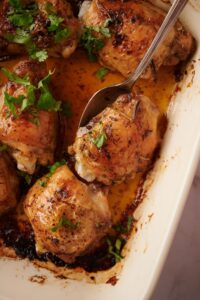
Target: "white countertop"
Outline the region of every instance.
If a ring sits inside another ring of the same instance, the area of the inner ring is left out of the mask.
[[[151,299],[152,300],[200,300],[200,163],[197,172],[193,182],[189,196],[187,201],[175,236],[161,275]]]

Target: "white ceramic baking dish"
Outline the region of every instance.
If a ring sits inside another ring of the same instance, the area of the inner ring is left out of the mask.
[[[193,60],[188,67],[188,74],[181,84],[181,91],[176,94],[173,98],[168,112],[169,118],[169,126],[162,146],[161,157],[157,162],[152,175],[152,183],[142,204],[135,213],[135,217],[139,220],[137,226],[138,230],[130,244],[130,252],[124,263],[124,267],[117,284],[113,286],[107,284],[95,285],[67,280],[56,279],[51,273],[45,270],[36,268],[28,261],[14,261],[6,259],[0,259],[0,299],[21,300],[27,300],[44,299],[53,300],[57,299],[62,300],[66,299],[75,300],[108,300],[112,299],[119,300],[123,299],[130,300],[134,300],[149,299],[156,282],[160,273],[169,248],[183,208],[199,158],[200,142],[200,35],[199,27],[200,13],[189,4],[181,17],[184,24],[190,29],[197,41],[197,50]],[[44,284],[39,284],[43,279],[45,280]],[[31,277],[34,282],[30,282]],[[34,276],[39,275],[43,277]]]

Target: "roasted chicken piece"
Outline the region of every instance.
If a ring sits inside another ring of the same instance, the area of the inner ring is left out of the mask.
[[[47,0],[49,1],[41,0],[24,0],[16,1],[2,0],[0,3],[0,56],[18,54],[28,52],[31,58],[41,61],[45,60],[46,54],[42,51],[46,50],[49,56],[62,56],[66,58],[72,54],[75,50],[78,42],[78,21],[73,15],[70,4],[64,0]]]
[[[158,124],[162,118],[156,106],[145,96],[129,94],[124,94],[118,98],[112,106],[105,109],[98,115],[91,120],[87,126],[79,129],[73,146],[69,147],[69,153],[75,156],[76,162],[75,167],[78,174],[83,178],[89,182],[96,180],[107,185],[114,183],[123,181],[128,178],[134,177],[136,173],[145,171],[151,162],[154,151],[160,140],[160,132],[158,129]]]
[[[36,164],[44,165],[52,164],[54,159],[54,152],[56,144],[57,120],[57,113],[43,110],[38,110],[33,106],[28,106],[27,103],[32,104],[34,92],[31,91],[30,87],[36,87],[39,81],[47,75],[47,71],[46,64],[33,61],[23,61],[18,64],[11,75],[13,77],[13,81],[9,81],[0,89],[0,141],[9,146],[11,156],[16,160],[18,169],[26,172],[30,174],[33,174],[35,170]],[[24,98],[23,102],[28,108],[18,114],[18,106],[17,104],[20,99],[20,95]],[[38,91],[36,91],[35,95],[36,99],[39,96]],[[16,111],[14,116],[14,106]],[[20,77],[22,81],[22,85],[20,82]],[[15,76],[19,76],[16,79]]]
[[[26,197],[24,204],[25,212],[29,219],[35,233],[36,245],[36,249],[38,253],[47,252],[51,252],[63,260],[68,263],[74,261],[76,257],[90,251],[98,246],[100,240],[107,232],[111,224],[111,217],[106,196],[102,190],[92,185],[87,186],[76,178],[71,172],[65,164],[57,168],[50,178],[45,176],[30,189]]]
[[[15,170],[12,163],[7,154],[1,153],[0,154],[0,215],[15,207],[17,204],[17,197],[19,190],[19,178],[18,178]]]
[[[111,37],[104,38],[104,46],[98,53],[100,63],[112,70],[117,71],[126,77],[128,77],[134,71],[148,49],[160,26],[165,16],[165,12],[146,1],[129,0],[125,1],[118,0],[114,1],[108,0],[93,0],[91,4],[82,17],[82,21],[83,25],[95,28],[100,28],[104,27],[106,20],[111,20],[107,22]],[[155,55],[150,66],[143,75],[144,78],[155,78],[156,72],[161,65],[176,65],[181,61],[186,60],[194,47],[194,41],[192,35],[184,28],[180,22],[177,22]],[[94,29],[94,35],[99,39],[99,33],[96,33],[97,29]]]

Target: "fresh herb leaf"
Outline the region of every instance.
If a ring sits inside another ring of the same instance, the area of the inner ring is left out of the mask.
[[[108,74],[109,70],[107,68],[101,67],[103,68],[99,68],[96,73],[96,77],[100,80],[101,80]]]
[[[127,220],[126,224],[120,224],[120,223],[113,225],[113,229],[118,232],[124,234],[128,234],[130,232],[133,220],[133,217],[129,215],[127,219]]]
[[[9,21],[15,26],[22,27],[31,25],[33,21],[33,19],[32,15],[27,13],[26,15],[24,14],[14,14],[8,17]]]
[[[37,108],[40,110],[43,110],[51,112],[55,112],[59,111],[61,106],[61,102],[60,101],[56,101],[48,89],[42,89],[41,92],[41,94],[37,104]]]
[[[127,232],[130,232],[133,220],[133,217],[129,215],[127,221]]]
[[[91,138],[92,143],[99,149],[103,147],[102,146],[106,143],[107,139],[107,136],[105,132],[103,131],[95,138]]]
[[[63,159],[59,162],[54,163],[50,168],[49,166],[49,170],[50,174],[53,174],[56,170],[58,168],[61,166],[66,164],[66,160]]]
[[[58,168],[61,166],[66,164],[66,162],[63,158],[60,162],[57,162],[52,165],[53,166],[48,167],[49,171],[50,172],[46,175],[44,180],[38,180],[38,184],[42,187],[45,187],[49,179],[56,170]]]
[[[49,22],[50,20],[50,25],[48,27],[48,31],[53,32],[57,31],[59,29],[60,25],[64,20],[64,19],[60,17],[55,14],[52,15],[52,14],[48,16]]]
[[[94,31],[92,27],[86,26],[85,25],[83,34],[81,35],[80,44],[87,50],[89,59],[92,62],[96,61],[96,56],[99,50],[101,50],[104,46],[104,42],[103,38],[97,37],[94,35]]]
[[[47,183],[47,180],[43,181],[42,180],[38,180],[38,184],[42,187],[45,187]]]
[[[19,116],[17,114],[16,104],[17,105],[23,104],[22,103],[25,98],[25,96],[23,95],[19,95],[18,97],[14,97],[10,95],[6,92],[4,94],[4,102],[5,106],[7,106],[9,110],[13,115],[15,117]]]
[[[2,152],[7,151],[8,147],[9,146],[5,144],[1,144],[3,145],[0,145],[0,152]]]
[[[67,39],[71,34],[70,30],[68,29],[70,28],[65,28],[61,30],[58,30],[55,35],[55,42],[58,43],[62,41],[63,39]]]
[[[3,73],[9,80],[18,84],[20,84],[24,86],[29,86],[31,85],[30,80],[28,76],[26,76],[22,78],[18,76],[14,73],[10,72],[8,69],[2,68],[1,69],[1,70]]]
[[[30,35],[25,30],[21,29],[18,28],[15,33],[16,34],[7,34],[4,36],[8,41],[19,44],[25,44],[25,45],[29,43],[31,39],[30,40]]]
[[[15,43],[24,45],[30,57],[41,62],[46,60],[48,56],[47,51],[43,49],[39,49],[35,44],[32,39],[31,35],[31,31],[34,27],[34,18],[37,14],[38,12],[38,8],[37,4],[30,5],[26,6],[21,4],[21,2],[13,1],[14,0],[10,1],[11,6],[11,10],[8,11],[7,16],[9,21],[16,27],[16,31],[15,34],[6,34],[5,37],[8,41]]]
[[[30,52],[30,57],[35,60],[39,60],[37,61],[42,62],[44,61],[48,58],[48,54],[46,50],[45,49],[41,50],[36,49],[36,50]]]
[[[77,229],[79,225],[79,223],[75,223],[75,224],[64,216],[62,216],[59,222],[58,223],[58,224],[51,228],[52,233],[53,232],[56,232],[58,230],[62,227],[65,226],[73,230],[73,229]]]
[[[116,263],[121,261],[121,259],[125,258],[121,255],[122,245],[122,240],[119,238],[118,238],[114,241],[110,240],[112,239],[107,238],[108,249],[108,253],[113,256],[114,256],[115,260]]]
[[[105,38],[109,38],[111,35],[110,31],[108,27],[109,24],[108,19],[104,24],[103,26],[85,26],[84,29],[82,36],[81,34],[80,42],[81,46],[82,46],[87,50],[89,59],[91,61],[96,61],[96,56],[98,52],[99,51],[103,48],[105,44],[104,41]]]
[[[53,72],[50,71],[46,77],[39,81],[37,88],[33,85],[32,85],[28,76],[22,78],[2,67],[1,71],[7,76],[10,81],[20,84],[26,87],[27,92],[27,96],[21,95],[17,97],[10,96],[6,91],[4,99],[5,100],[5,104],[9,109],[12,114],[17,117],[16,105],[19,105],[19,112],[22,112],[31,108],[30,113],[32,114],[33,109],[34,105],[37,110],[52,111],[58,112],[57,111],[61,110],[61,102],[55,100],[49,89],[48,85],[51,79]],[[34,115],[32,121],[34,124],[38,124],[39,120],[38,116]],[[36,91],[41,93],[40,94],[39,98],[36,102]]]
[[[24,178],[27,184],[30,185],[32,180],[32,175],[29,174],[23,171],[19,171],[19,169],[17,173],[20,175],[20,176]]]

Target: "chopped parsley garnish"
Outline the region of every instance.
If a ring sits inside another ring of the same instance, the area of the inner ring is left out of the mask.
[[[4,144],[3,144],[1,145],[0,146],[0,152],[3,152],[8,150],[8,145]]]
[[[48,15],[49,24],[47,28],[50,33],[51,31],[54,35],[54,39],[56,43],[58,43],[64,39],[66,39],[70,36],[71,32],[70,32],[69,28],[64,28],[63,26],[64,22],[64,18],[61,17],[57,15],[53,6],[51,3],[47,3],[46,6],[46,11]]]
[[[24,45],[29,55],[32,59],[37,60],[41,62],[46,60],[48,58],[48,54],[46,50],[38,48],[34,42],[32,38],[31,33],[34,29],[35,25],[35,17],[38,15],[39,11],[37,4],[31,4],[25,5],[22,1],[18,0],[9,0],[10,6],[7,13],[7,17],[10,22],[15,28],[16,30],[14,34],[9,33],[4,36],[6,40],[15,43]],[[49,23],[47,27],[48,32],[53,34],[55,43],[59,43],[62,40],[69,37],[71,33],[70,32],[69,28],[65,28],[64,23],[64,19],[56,14],[55,10],[52,4],[47,2],[46,7],[47,15]]]
[[[30,57],[41,62],[45,60],[48,56],[46,50],[42,49],[39,49],[35,44],[32,39],[31,34],[32,29],[34,29],[34,19],[35,17],[38,13],[38,7],[36,4],[30,5],[24,5],[21,1],[15,0],[9,0],[10,6],[9,11],[8,9],[7,17],[11,24],[16,28],[16,32],[13,34],[7,34],[3,37],[9,41],[14,43],[21,44],[25,45],[25,46]]]
[[[51,79],[52,74],[51,70],[46,77],[39,81],[38,85],[34,86],[30,81],[28,75],[22,78],[2,67],[1,71],[7,76],[9,80],[25,87],[26,91],[26,95],[20,95],[16,97],[9,95],[6,91],[4,94],[4,103],[7,107],[9,111],[16,119],[20,114],[25,111],[29,111],[29,112],[32,117],[30,120],[32,123],[37,125],[39,124],[38,111],[45,110],[43,111],[56,112],[61,110],[61,102],[55,100],[49,89],[48,85]],[[39,98],[35,96],[39,94]]]
[[[56,171],[56,169],[60,167],[61,166],[66,164],[66,160],[64,159],[63,159],[59,162],[57,162],[53,164],[53,165],[49,167],[49,171],[51,175]]]
[[[87,50],[89,59],[91,62],[96,61],[96,56],[98,52],[99,51],[103,48],[105,44],[104,40],[106,39],[104,38],[109,38],[111,35],[110,31],[108,27],[109,23],[108,19],[104,24],[103,26],[84,26],[84,30],[81,36],[80,41],[81,46],[82,46]]]
[[[52,165],[53,166],[48,167],[49,171],[50,172],[46,175],[44,180],[38,180],[38,184],[42,187],[45,187],[49,179],[56,170],[58,168],[61,166],[66,164],[66,162],[63,158],[60,162],[57,162]]]
[[[127,219],[127,220],[126,224],[122,224],[120,223],[113,226],[113,229],[118,232],[124,234],[128,234],[130,232],[133,220],[133,217],[129,215]]]
[[[108,74],[109,70],[107,68],[103,67],[101,68],[99,68],[96,73],[97,74],[95,74],[98,79],[101,80]]]
[[[90,141],[99,149],[103,147],[103,146],[106,142],[107,140],[107,136],[105,132],[103,130],[103,128],[99,134],[96,135],[98,136],[93,137],[93,132],[89,132],[90,137]]]
[[[108,249],[108,253],[114,257],[116,263],[121,261],[121,259],[125,258],[121,255],[122,245],[122,239],[120,238],[118,238],[114,241],[113,241],[109,238],[107,238]]]
[[[17,172],[20,176],[24,178],[28,186],[29,184],[30,186],[32,179],[32,175],[29,174],[23,171],[19,171],[19,169]]]
[[[58,223],[58,224],[51,228],[52,233],[53,232],[56,232],[58,230],[62,227],[64,226],[69,228],[73,230],[73,229],[77,229],[79,225],[79,223],[75,223],[75,224],[64,216],[62,216],[59,222]]]

